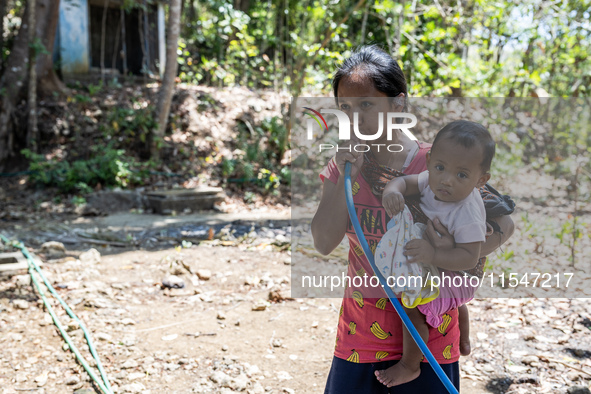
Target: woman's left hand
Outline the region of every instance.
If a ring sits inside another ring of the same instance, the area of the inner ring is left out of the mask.
[[[433,221],[428,221],[427,226],[424,235],[424,239],[428,240],[431,245],[434,249],[451,249],[455,247],[455,242],[453,236],[449,232],[445,226],[439,221],[436,217]]]

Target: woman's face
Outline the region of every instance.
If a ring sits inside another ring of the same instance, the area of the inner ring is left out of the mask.
[[[382,113],[382,121],[383,129],[381,137],[374,142],[383,142],[387,137],[386,129],[387,125],[386,113],[391,112],[400,112],[402,109],[402,105],[397,105],[384,93],[376,89],[372,80],[367,76],[362,73],[355,73],[346,77],[339,82],[338,91],[338,101],[339,109],[347,114],[351,122],[352,128],[354,121],[354,113],[358,113],[358,125],[360,133],[366,135],[375,135],[379,128],[379,114]],[[401,93],[401,98],[405,95]]]

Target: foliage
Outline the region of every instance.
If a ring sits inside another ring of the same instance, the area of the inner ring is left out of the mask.
[[[108,140],[113,139],[118,146],[129,147],[140,142],[145,144],[148,138],[149,133],[157,126],[156,121],[153,116],[153,108],[149,106],[142,107],[139,103],[135,103],[130,107],[118,106],[114,107],[107,115],[107,122],[101,126],[104,137]]]
[[[235,157],[228,159],[224,158],[221,163],[222,176],[232,182],[252,182],[258,185],[265,191],[272,191],[277,189],[281,183],[290,184],[291,180],[291,173],[289,167],[281,165],[281,160],[285,152],[289,147],[288,135],[285,127],[279,117],[264,119],[260,126],[253,127],[244,123],[239,127],[240,131],[236,142]]]
[[[126,157],[125,150],[115,150],[111,146],[103,147],[96,146],[92,148],[94,153],[93,157],[87,160],[77,160],[70,162],[63,160],[47,159],[42,155],[34,153],[27,149],[21,152],[29,161],[30,179],[33,183],[46,186],[57,187],[62,193],[89,193],[98,185],[105,187],[126,187],[141,184],[148,174],[146,167],[138,164],[132,158]],[[133,171],[137,167],[142,171]]]

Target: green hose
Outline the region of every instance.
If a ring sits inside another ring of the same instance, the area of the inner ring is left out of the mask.
[[[15,241],[11,242],[0,233],[0,238],[5,244],[9,244],[19,249],[27,259],[29,265],[28,270],[34,284],[41,297],[46,308],[64,339],[80,363],[104,394],[112,394],[113,392],[108,379],[97,354],[89,333],[82,322],[59,295],[51,285],[37,264],[22,243]],[[102,379],[101,382],[73,343],[70,337],[66,332],[46,297],[44,292],[41,287],[34,274],[34,269],[38,273],[47,288],[61,304],[67,312],[69,316],[75,320],[83,331],[88,344],[89,349],[96,363]]]

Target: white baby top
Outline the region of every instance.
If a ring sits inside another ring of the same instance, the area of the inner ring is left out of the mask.
[[[428,184],[429,171],[424,171],[418,175],[418,187],[421,194],[420,207],[428,218],[432,220],[437,217],[454,238],[456,243],[468,243],[485,241],[486,227],[486,214],[483,201],[479,192],[476,187],[469,196],[462,200],[457,202],[444,202],[436,200],[435,195]]]

